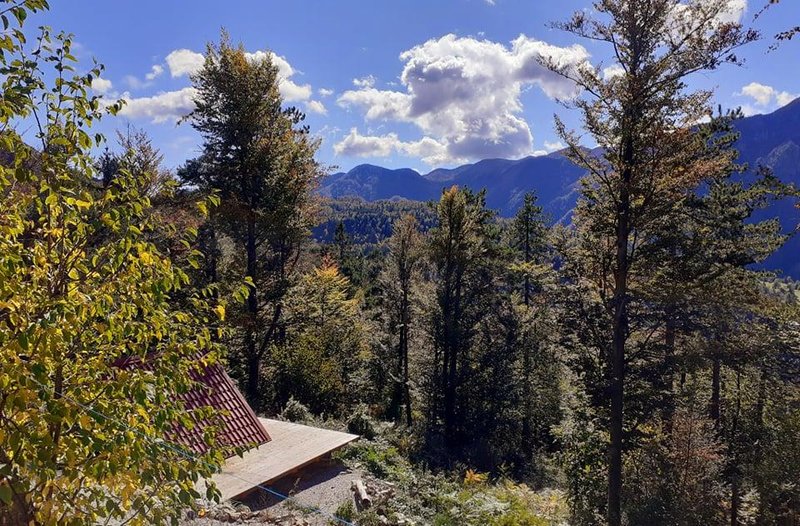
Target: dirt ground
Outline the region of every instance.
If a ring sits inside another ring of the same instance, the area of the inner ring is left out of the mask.
[[[257,490],[243,498],[240,502],[222,504],[208,510],[204,517],[189,518],[181,522],[182,526],[220,526],[228,524],[259,524],[325,526],[332,524],[331,519],[339,506],[347,501],[353,501],[351,482],[362,477],[362,473],[350,469],[338,460],[322,459],[294,474],[270,483],[269,488],[292,498],[286,502],[262,490]]]

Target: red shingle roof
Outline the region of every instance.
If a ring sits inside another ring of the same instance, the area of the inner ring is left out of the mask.
[[[242,447],[248,449],[261,445],[272,440],[266,430],[221,364],[215,364],[190,373],[191,379],[201,385],[181,397],[188,411],[211,406],[220,415],[212,422],[218,425],[217,444],[225,450]],[[211,423],[193,416],[195,425],[190,429],[180,425],[175,425],[169,438],[199,454],[203,453],[208,449],[203,437],[204,428]],[[123,368],[136,367],[150,369],[148,361],[126,358],[117,361],[116,366]]]
[[[192,373],[193,379],[203,385],[183,396],[187,409],[196,409],[209,406],[221,412],[220,432],[217,436],[218,445],[227,448],[244,447],[249,449],[270,441],[270,436],[223,367],[217,363],[199,372]],[[207,448],[203,438],[204,422],[200,421],[192,430],[176,425],[174,440],[198,453],[203,453]]]

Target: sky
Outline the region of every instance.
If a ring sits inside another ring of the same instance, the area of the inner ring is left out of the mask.
[[[308,126],[323,141],[317,158],[332,171],[347,170],[361,163],[413,168],[423,173],[437,167],[451,167],[485,158],[515,158],[544,154],[563,147],[554,130],[554,114],[558,114],[572,129],[581,126],[577,112],[558,102],[575,95],[575,86],[540,67],[536,58],[549,55],[568,65],[587,61],[609,67],[608,48],[552,28],[549,23],[566,19],[576,10],[591,9],[591,0],[226,0],[114,0],[51,0],[51,10],[28,21],[75,34],[76,56],[88,69],[93,57],[106,66],[104,74],[92,84],[95,93],[107,99],[123,98],[128,102],[119,116],[106,118],[98,130],[109,135],[130,125],[146,130],[163,153],[167,167],[175,168],[199,154],[202,138],[180,117],[192,110],[194,94],[189,75],[200,67],[206,43],[218,41],[222,27],[252,54],[271,53],[280,73],[283,99],[306,112]],[[746,63],[693,77],[691,87],[715,90],[715,102],[727,108],[742,107],[746,114],[769,113],[800,95],[800,42],[789,42],[770,52],[774,34],[800,23],[800,1],[786,0],[754,19],[766,0],[730,0],[731,16],[761,31],[765,38],[738,53]]]

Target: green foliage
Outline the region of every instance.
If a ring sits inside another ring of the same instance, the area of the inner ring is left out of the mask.
[[[45,27],[34,45],[37,52],[26,56],[24,33],[16,29],[3,35],[2,145],[9,159],[0,170],[0,439],[0,523],[83,524],[124,517],[137,524],[158,524],[176,518],[182,508],[194,506],[196,480],[209,476],[224,461],[222,451],[214,446],[214,428],[205,429],[209,451],[198,458],[166,443],[176,425],[195,426],[179,397],[194,387],[189,373],[218,360],[215,325],[225,308],[212,301],[209,291],[187,289],[189,277],[154,245],[149,236],[157,229],[151,205],[143,189],[154,174],[141,171],[132,153],[120,158],[117,176],[106,185],[97,185],[90,150],[102,142],[102,135],[90,136],[88,128],[104,114],[99,100],[89,95],[91,81],[101,73],[98,65],[85,74],[76,74],[69,35],[54,36]],[[27,146],[14,131],[22,119],[34,117],[40,151]],[[25,1],[2,12],[14,14],[21,26],[27,12],[46,7],[46,2]],[[184,308],[173,303],[173,295],[187,294]],[[196,411],[197,418],[211,418],[209,409]],[[147,368],[134,365],[146,360]]]
[[[303,423],[311,421],[313,419],[313,415],[307,407],[293,397],[290,397],[284,408],[280,413],[280,417],[291,422],[296,422]]]
[[[345,502],[338,506],[334,514],[337,518],[347,521],[353,521],[355,516],[356,511],[352,499]],[[336,524],[340,524],[337,521]]]
[[[319,216],[320,222],[313,230],[313,237],[321,243],[331,243],[335,241],[336,231],[340,223],[354,245],[379,245],[393,234],[393,225],[404,216],[411,215],[415,218],[421,231],[425,232],[435,226],[436,214],[426,203],[406,200],[368,201],[353,197],[332,198],[321,199]]]
[[[286,344],[272,347],[276,401],[281,407],[290,396],[304,404],[315,414],[327,413],[340,416],[346,408],[353,406],[358,397],[354,383],[361,364],[369,355],[359,315],[359,300],[349,296],[349,281],[330,260],[325,259],[320,266],[303,276],[287,302],[288,318],[291,322]]]
[[[381,440],[375,442],[361,441],[350,446],[339,455],[349,464],[365,468],[374,475],[394,483],[395,495],[377,508],[354,516],[358,524],[377,524],[378,514],[389,519],[391,523],[407,523],[476,526],[486,524],[502,526],[554,525],[563,523],[567,515],[566,503],[561,492],[546,491],[538,493],[523,485],[504,479],[493,482],[483,481],[477,483],[463,478],[463,474],[433,474],[414,467],[391,446]]]
[[[283,310],[286,296],[298,277],[298,255],[308,236],[311,223],[310,192],[323,171],[314,158],[319,143],[302,123],[306,116],[295,107],[284,107],[279,88],[278,68],[272,61],[271,54],[249,59],[242,46],[234,46],[224,31],[219,44],[208,44],[203,68],[191,78],[197,90],[196,108],[187,118],[204,139],[202,155],[179,171],[183,181],[198,188],[201,192],[218,194],[221,202],[207,228],[210,245],[216,245],[225,237],[230,242],[235,262],[235,283],[244,277],[251,281],[243,311],[237,311],[229,319],[236,329],[231,362],[233,371],[246,380],[246,391],[251,404],[258,408],[264,404],[261,361],[273,344],[282,339],[285,323]],[[210,269],[209,278],[218,278],[216,269]],[[307,347],[319,347],[319,343],[307,342]]]
[[[373,439],[376,435],[375,421],[368,415],[366,406],[360,404],[347,420],[347,429],[350,433],[359,435],[364,438],[369,439]]]

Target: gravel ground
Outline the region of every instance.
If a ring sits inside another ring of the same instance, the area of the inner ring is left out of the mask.
[[[202,518],[187,519],[181,522],[182,526],[220,526],[228,524],[270,524],[324,526],[331,524],[330,518],[341,504],[354,498],[351,489],[351,481],[362,478],[363,474],[350,469],[340,462],[332,459],[323,459],[302,469],[297,473],[272,482],[269,487],[293,498],[289,501],[281,501],[277,498],[258,489],[243,499],[241,503],[225,503],[212,509]],[[325,514],[316,513],[303,508],[316,507]]]

